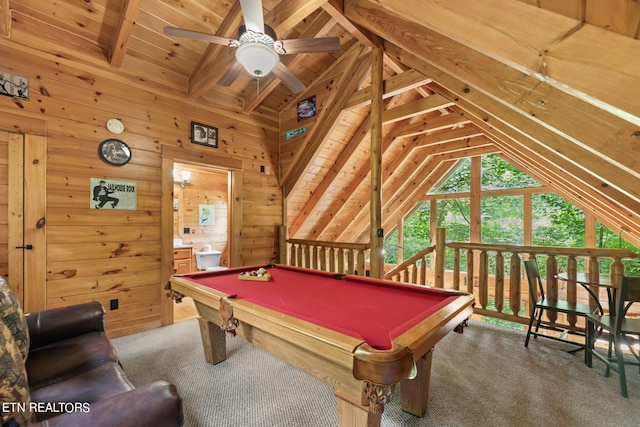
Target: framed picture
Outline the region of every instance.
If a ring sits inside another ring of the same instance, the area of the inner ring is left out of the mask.
[[[316,113],[316,97],[315,95],[300,101],[297,105],[297,121],[299,122],[306,119],[313,117]]]
[[[218,148],[218,128],[210,126],[200,123],[192,121],[191,124],[191,139],[192,143]]]

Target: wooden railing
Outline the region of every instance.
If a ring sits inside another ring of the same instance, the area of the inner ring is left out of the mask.
[[[613,283],[617,283],[624,272],[623,260],[640,259],[640,254],[620,249],[570,248],[446,242],[446,233],[444,229],[437,229],[435,245],[423,250],[400,265],[390,267],[383,278],[397,281],[465,291],[474,294],[476,301],[474,312],[476,314],[524,324],[528,324],[531,306],[528,282],[524,275],[523,260],[537,258],[548,297],[574,302],[591,303],[588,292],[574,281],[579,269],[588,272],[592,278],[598,278],[600,274],[609,274]],[[367,259],[369,245],[290,239],[286,241],[288,263],[295,266],[346,274],[365,275],[368,264]],[[557,316],[552,313],[542,320],[546,323],[583,331],[584,327],[575,317]],[[565,282],[559,282],[555,275],[562,270],[566,271],[570,280]],[[606,307],[606,296],[603,289],[597,294]],[[577,268],[582,259],[585,266]],[[453,269],[444,269],[448,263]]]
[[[390,271],[386,272],[384,278],[400,282],[405,282],[423,285],[429,284],[428,279],[429,266],[427,261],[429,256],[435,252],[435,246],[431,246],[421,251],[406,261],[392,268]]]
[[[294,266],[344,274],[366,275],[366,256],[370,248],[370,244],[359,244],[317,241],[297,239],[287,239],[288,253],[288,264]]]
[[[588,291],[571,280],[577,277],[579,260],[584,260],[584,270],[596,281],[601,274],[610,274],[612,283],[618,283],[624,272],[623,260],[639,259],[640,255],[629,250],[585,248],[568,248],[449,242],[445,243],[446,236],[443,229],[438,229],[435,245],[426,249],[387,273],[384,278],[393,280],[466,291],[475,295],[476,301],[474,313],[519,323],[528,323],[530,314],[530,293],[522,262],[526,259],[537,258],[544,273],[543,282],[547,295],[551,298],[589,304],[594,302],[589,297]],[[550,312],[544,322],[582,331],[585,326],[577,322],[575,317],[558,317]],[[607,299],[605,289],[590,288],[606,306]],[[562,270],[566,271],[570,281],[560,282],[555,276]],[[445,270],[444,266],[448,258],[453,264],[452,270]]]

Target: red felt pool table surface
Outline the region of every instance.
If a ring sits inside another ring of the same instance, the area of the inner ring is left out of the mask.
[[[226,334],[237,335],[334,387],[338,409],[338,425],[343,426],[380,426],[383,405],[390,400],[395,385],[401,382],[402,409],[417,416],[423,416],[427,408],[431,360],[434,348],[438,341],[456,327],[462,325],[472,312],[473,294],[399,283],[357,276],[343,275],[279,265],[236,268],[223,271],[197,273],[173,276],[170,281],[170,295],[178,300],[182,296],[192,297],[198,310],[200,329],[206,361],[215,365],[226,360]],[[271,277],[270,281],[246,281],[239,278],[239,273],[255,270],[265,266]]]
[[[187,274],[182,276],[199,284],[230,295],[237,300],[245,300],[276,311],[361,339],[376,349],[391,349],[393,339],[454,300],[459,295],[445,290],[414,286],[355,276],[348,276],[279,265],[267,269],[272,279],[268,281],[255,281],[239,280],[239,274],[257,268],[242,268],[210,273]]]

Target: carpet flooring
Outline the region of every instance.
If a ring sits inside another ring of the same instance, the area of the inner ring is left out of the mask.
[[[636,369],[627,369],[630,398],[620,397],[617,373],[605,379],[603,366],[598,360],[590,370],[583,362],[583,353],[569,354],[570,346],[543,339],[532,340],[528,349],[524,347],[524,332],[472,321],[462,334],[450,333],[436,346],[433,358],[428,413],[421,419],[400,410],[398,393],[393,401],[385,406],[382,421],[383,427],[456,426],[538,426],[553,427],[614,425],[621,427],[640,425],[640,375]],[[215,366],[205,362],[197,321],[192,319],[169,326],[119,338],[113,340],[127,375],[135,385],[162,379],[175,384],[184,401],[185,427],[333,427],[337,425],[337,411],[333,388],[238,338],[227,338],[227,360]]]

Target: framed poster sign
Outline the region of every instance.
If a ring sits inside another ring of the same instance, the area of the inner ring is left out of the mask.
[[[136,182],[124,181],[101,178],[90,178],[90,186],[91,190],[90,203],[90,207],[94,209],[121,210],[136,210],[137,200],[137,186]]]
[[[306,119],[313,117],[316,113],[316,97],[315,95],[300,101],[297,106],[297,121],[299,122]]]

